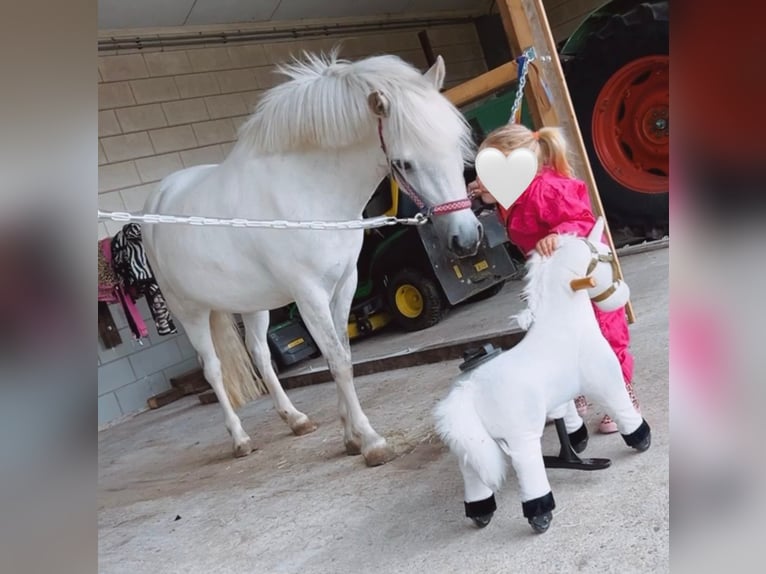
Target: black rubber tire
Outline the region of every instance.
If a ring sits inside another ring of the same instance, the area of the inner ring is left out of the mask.
[[[412,268],[404,268],[393,275],[389,280],[387,286],[387,299],[389,308],[395,321],[399,326],[408,331],[418,331],[433,326],[441,320],[444,310],[445,304],[438,286],[433,278]],[[423,307],[421,313],[416,317],[409,317],[401,313],[397,307],[395,296],[397,290],[404,284],[409,284],[417,289],[423,301]]]
[[[621,15],[615,15],[608,19],[602,27],[587,38],[581,51],[576,57],[563,63],[568,86],[576,114],[605,211],[612,230],[627,227],[640,234],[650,235],[653,229],[665,234],[668,229],[669,193],[642,193],[626,188],[612,178],[602,165],[593,145],[592,124],[594,105],[603,86],[616,71],[633,60],[650,55],[668,55],[669,49],[668,1],[662,2],[644,2]]]

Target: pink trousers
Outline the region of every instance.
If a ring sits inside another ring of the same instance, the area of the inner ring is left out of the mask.
[[[624,308],[619,309],[611,312],[604,312],[593,306],[597,320],[602,332],[617,356],[621,366],[624,379],[627,384],[631,383],[633,378],[634,359],[629,349],[630,337],[628,327],[627,319]]]

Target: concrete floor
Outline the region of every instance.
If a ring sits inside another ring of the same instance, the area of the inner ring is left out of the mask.
[[[234,460],[218,404],[201,406],[195,397],[187,398],[99,433],[99,572],[106,573],[390,573],[513,572],[528,573],[579,572],[655,573],[668,571],[668,250],[659,250],[622,257],[622,266],[631,288],[638,321],[631,328],[636,365],[636,388],[644,415],[653,429],[653,446],[641,455],[626,447],[619,435],[592,435],[584,456],[611,457],[611,468],[592,472],[554,469],[548,471],[557,505],[549,532],[536,536],[522,517],[514,473],[497,496],[499,508],[490,526],[477,531],[463,515],[461,479],[456,462],[432,432],[431,409],[448,391],[459,360],[367,375],[356,380],[360,400],[374,427],[387,438],[401,456],[381,467],[366,468],[361,458],[344,455],[334,384],[326,383],[288,391],[294,403],[320,425],[316,433],[296,438],[276,415],[267,396],[241,409],[243,424],[259,449],[248,457]],[[506,318],[518,308],[518,285],[512,285],[490,300],[455,310],[437,327],[462,334],[478,316]],[[549,425],[544,436],[544,452],[554,454],[559,450],[555,430]],[[586,419],[592,431],[600,419],[600,408],[593,404]],[[436,336],[428,329],[417,336],[426,341]],[[375,345],[373,338],[357,345]]]

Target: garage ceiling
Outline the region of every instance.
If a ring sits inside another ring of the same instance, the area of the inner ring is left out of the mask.
[[[477,13],[488,12],[493,0],[98,0],[98,25],[100,30],[222,24],[240,22],[269,22],[327,18],[400,16],[412,16],[429,13],[434,14],[441,12],[470,11]]]

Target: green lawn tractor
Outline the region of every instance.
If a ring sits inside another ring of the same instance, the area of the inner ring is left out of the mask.
[[[358,262],[358,286],[352,306],[349,324],[349,336],[353,339],[382,327],[392,321],[406,331],[422,330],[438,323],[447,309],[460,303],[487,298],[499,292],[506,281],[518,272],[517,264],[510,258],[506,232],[493,210],[480,210],[477,215],[484,229],[484,237],[476,256],[457,258],[443,248],[430,224],[416,227],[396,226],[367,230]],[[407,196],[399,192],[397,183],[387,178],[382,181],[366,207],[365,217],[381,216],[411,217],[419,210]]]

